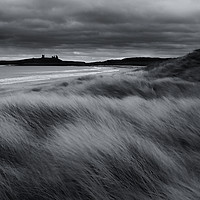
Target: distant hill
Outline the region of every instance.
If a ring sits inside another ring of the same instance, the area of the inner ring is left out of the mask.
[[[30,66],[45,65],[59,66],[57,65],[70,66],[98,66],[103,66],[120,65],[139,66],[146,66],[150,64],[159,63],[171,59],[169,58],[160,58],[140,57],[126,58],[119,60],[109,60],[97,62],[90,62],[90,63],[75,61],[64,61],[60,59],[56,56],[54,56],[50,58],[48,58],[43,55],[41,58],[33,58],[20,60],[8,61],[0,61],[0,65],[22,65],[26,66],[26,65]]]
[[[93,65],[124,65],[141,66],[145,66],[155,63],[159,63],[170,59],[172,58],[159,58],[143,57],[134,57],[132,58],[126,58],[119,60],[121,59],[115,60],[110,60],[99,62],[95,62],[89,64]]]
[[[52,56],[51,58],[47,57],[45,57],[44,55],[40,58],[33,58],[20,60],[10,61],[0,61],[0,65],[11,65],[30,66],[40,66],[38,65],[47,66],[61,66],[59,65],[68,66],[84,66],[85,64],[85,62],[71,61],[63,61],[56,56]]]
[[[157,77],[177,77],[190,81],[200,81],[200,49],[199,49],[182,57],[177,58],[175,59],[171,59],[161,63],[150,65],[145,69],[148,71],[149,71],[150,76]]]

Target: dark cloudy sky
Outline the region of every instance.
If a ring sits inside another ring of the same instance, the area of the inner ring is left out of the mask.
[[[200,48],[200,0],[0,0],[0,60],[5,59],[23,58],[35,56],[57,54],[63,59],[70,60],[83,60],[87,61],[96,60],[102,60],[110,58],[116,58],[140,56],[177,56],[182,55],[194,49]]]

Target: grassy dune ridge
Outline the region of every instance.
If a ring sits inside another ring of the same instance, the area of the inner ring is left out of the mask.
[[[181,78],[185,80],[192,81],[200,81],[200,56],[200,49],[198,49],[182,57],[177,58],[170,61],[165,61],[161,63],[151,65],[146,68],[146,69],[148,72],[148,76],[157,78],[168,77],[177,77]]]
[[[99,76],[87,76],[78,78],[71,81],[64,81],[55,83],[50,85],[46,87],[34,87],[28,90],[27,93],[40,94],[47,94],[45,95],[53,94],[57,94],[63,96],[77,95],[82,96],[88,95],[91,96],[98,97],[102,96],[112,98],[119,98],[121,99],[128,96],[138,96],[147,99],[167,97],[173,96],[174,97],[195,97],[199,96],[200,87],[199,83],[185,81],[180,79],[170,78],[163,78],[154,80],[141,77],[139,78],[134,75],[134,72],[131,73],[127,74],[118,74],[114,76],[107,76],[103,77]]]
[[[178,77],[157,78],[148,77],[146,72],[136,73],[128,69],[126,73],[109,76],[92,76],[80,77],[72,80],[58,81],[47,84],[25,88],[17,94],[1,98],[0,103],[0,199],[5,200],[75,200],[79,199],[86,200],[194,200],[200,199],[200,114],[199,82],[182,80]]]

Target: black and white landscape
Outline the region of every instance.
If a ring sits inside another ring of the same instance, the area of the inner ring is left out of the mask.
[[[2,0],[0,4],[0,163],[0,200],[200,200],[200,35],[200,2],[196,0],[112,0],[108,1],[102,0]]]

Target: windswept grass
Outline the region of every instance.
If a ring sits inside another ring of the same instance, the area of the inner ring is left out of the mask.
[[[143,98],[131,96],[122,99],[114,98],[85,96],[79,97],[71,95],[67,97],[32,95],[26,95],[18,98],[14,97],[1,100],[0,107],[0,178],[0,198],[7,200],[22,200],[36,199],[40,200],[87,199],[95,200],[114,199],[123,200],[131,199],[139,200],[143,199],[190,200],[196,200],[200,198],[200,121],[200,98],[163,98],[147,100]]]
[[[1,95],[21,92],[17,95],[0,99],[0,199],[5,200],[121,200],[200,200],[200,88],[197,65],[199,61],[194,53],[183,58],[172,60],[167,63],[165,62],[156,67],[150,67],[146,72],[140,71],[135,72],[130,70],[120,74],[113,74],[109,76],[87,76],[74,79],[46,83],[30,85],[22,91],[19,86],[2,88]],[[191,70],[188,66],[189,60],[194,66]]]
[[[147,76],[158,78],[167,77],[178,77],[188,81],[195,82],[200,81],[200,50],[196,50],[182,57],[176,58],[177,59],[168,60],[164,62],[152,65],[147,67],[146,70],[149,72]]]
[[[193,83],[179,79],[169,78],[165,78],[153,80],[149,80],[144,78],[138,78],[134,76],[129,75],[122,75],[99,77],[81,77],[72,81],[67,82],[65,81],[56,83],[44,88],[40,87],[33,88],[27,92],[36,93],[49,95],[50,94],[58,94],[62,96],[79,95],[83,96],[88,95],[98,97],[102,96],[112,98],[119,98],[121,99],[130,96],[138,96],[147,99],[166,97],[187,97],[200,96],[199,92],[200,90],[200,83]]]

